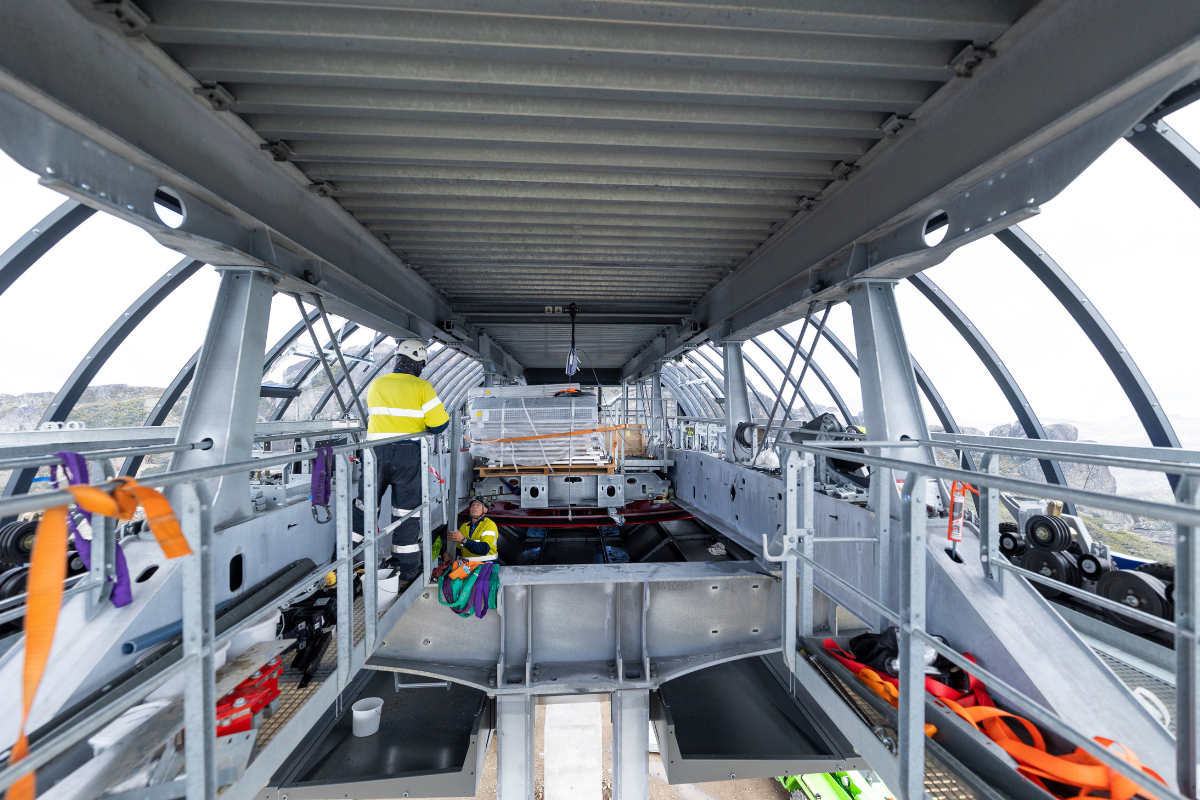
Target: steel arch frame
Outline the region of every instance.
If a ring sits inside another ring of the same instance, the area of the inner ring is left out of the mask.
[[[704,374],[686,355],[677,365],[681,374],[690,375],[692,379],[698,379],[698,383],[688,385],[704,402],[708,407],[713,418],[723,417],[721,406],[716,400],[717,396],[712,388],[715,384],[712,376]]]
[[[1023,392],[992,346],[953,301],[922,272],[907,279],[934,305],[960,334],[988,370],[1016,414],[1027,438],[1047,440],[1045,431]],[[1044,476],[1048,484],[1067,486],[1067,481],[1059,463],[1055,460],[1038,460]],[[1064,503],[1070,514],[1075,514],[1073,503]]]
[[[1016,257],[1022,261],[1049,290],[1076,322],[1102,357],[1131,403],[1153,446],[1179,448],[1181,445],[1172,425],[1145,377],[1112,328],[1080,288],[1058,264],[1019,226],[1015,225],[995,235]],[[1176,475],[1168,475],[1171,485],[1174,490],[1180,478]]]
[[[699,414],[693,413],[697,410],[693,407],[694,402],[686,393],[681,390],[674,375],[667,372],[665,363],[662,373],[662,380],[666,381],[678,406],[682,412],[682,416],[699,416]]]
[[[674,383],[674,388],[678,390],[680,396],[688,399],[693,411],[689,416],[701,418],[709,418],[714,416],[710,403],[698,392],[694,391],[693,387],[686,384],[689,373],[685,373],[680,366],[680,362],[669,362],[664,365],[664,375],[669,367]]]
[[[801,399],[809,413],[811,419],[817,416],[814,405],[795,377],[788,373],[786,365],[762,343],[758,341],[759,337],[755,337],[747,341],[752,342],[761,352],[765,354],[781,373],[784,385],[790,383]],[[782,390],[773,386],[773,382],[766,378],[764,372],[756,367],[756,371],[771,385],[776,389],[776,393],[782,398]],[[779,333],[779,329],[775,329],[772,333]],[[794,342],[790,342],[789,347],[794,346]],[[767,412],[770,413],[770,407]]]
[[[710,341],[702,347],[692,351],[711,365],[722,377],[722,385],[724,385],[724,373],[723,364],[712,359],[704,351],[705,346],[711,348],[715,354],[723,356]],[[766,408],[765,399],[755,386],[747,381],[747,387],[754,395],[757,400]],[[745,354],[743,349],[743,362],[748,363],[757,370],[757,365],[753,364]],[[760,376],[763,374],[759,371]]]
[[[669,365],[674,386],[679,392],[681,397],[686,398],[692,412],[689,416],[708,418],[712,416],[712,408],[705,398],[686,382],[693,377],[690,372],[685,373],[678,362],[674,362],[668,365],[664,365],[664,372]]]
[[[95,213],[95,209],[73,200],[67,200],[58,206],[21,237],[0,256],[0,296],[45,254]]]
[[[169,415],[182,394],[188,387],[194,375],[200,354],[199,348],[185,364],[161,395],[156,404],[143,423],[143,427],[161,426]],[[143,456],[126,457],[119,472],[120,476],[135,476],[143,462]]]
[[[1136,126],[1128,136],[1129,142],[1196,204],[1200,206],[1200,152],[1163,119],[1149,117],[1140,124],[1144,128],[1139,131]]]
[[[65,422],[94,377],[147,316],[167,297],[206,264],[190,258],[184,258],[173,266],[138,297],[99,338],[75,368],[54,397],[39,421],[39,427],[48,422]],[[11,477],[4,491],[4,498],[28,493],[39,468],[25,468]]]

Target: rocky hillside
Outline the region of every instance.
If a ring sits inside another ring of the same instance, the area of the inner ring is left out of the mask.
[[[1112,511],[1083,506],[1077,509],[1088,525],[1092,535],[1118,552],[1174,563],[1173,527],[1168,523]],[[1118,494],[1118,482],[1108,467],[1073,463],[1062,461],[1060,465],[1069,486],[1105,494]],[[1038,459],[1005,456],[1000,459],[1000,472],[1004,475],[1042,483],[1046,482]],[[1048,439],[1060,441],[1079,441],[1078,429],[1073,424],[1058,423],[1044,425]],[[1027,438],[1018,421],[993,428],[987,435],[996,437]],[[937,453],[939,464],[951,467],[958,467],[953,451],[943,450]],[[983,435],[982,431],[972,428],[962,428],[964,434]],[[1128,496],[1139,496],[1139,492],[1123,492]],[[934,432],[942,432],[942,427],[931,427]],[[980,454],[974,453],[977,463]],[[1008,520],[1007,511],[1001,514]]]

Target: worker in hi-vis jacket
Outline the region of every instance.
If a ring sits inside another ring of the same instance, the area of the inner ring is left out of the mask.
[[[449,539],[465,552],[463,556],[468,562],[480,563],[497,560],[497,545],[498,529],[494,522],[485,516],[488,509],[487,501],[477,494],[468,505],[469,521],[465,523],[456,531],[449,531]]]
[[[367,441],[423,432],[440,433],[447,427],[450,418],[430,382],[419,377],[427,362],[425,342],[409,339],[398,343],[394,372],[377,378],[370,384],[367,395],[369,419]],[[377,506],[386,488],[391,487],[391,514],[393,523],[408,514],[422,503],[421,451],[419,441],[407,440],[375,447]],[[398,571],[401,591],[421,575],[420,511],[418,511],[393,530],[391,555],[385,563]],[[353,521],[354,539],[359,541],[364,530],[363,509],[364,483],[360,483],[359,496],[354,505]]]

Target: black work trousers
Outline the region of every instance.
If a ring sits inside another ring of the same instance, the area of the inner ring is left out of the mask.
[[[375,447],[376,470],[376,507],[387,488],[391,488],[391,518],[394,523],[422,503],[422,485],[420,444],[416,442],[400,442]],[[391,554],[399,566],[399,577],[404,581],[419,577],[421,573],[421,538],[420,511],[393,529]],[[353,531],[361,535],[364,530],[364,502],[365,480],[359,484],[359,495],[353,510]]]

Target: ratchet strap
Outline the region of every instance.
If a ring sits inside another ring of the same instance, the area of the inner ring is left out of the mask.
[[[1075,798],[1105,796],[1111,800],[1128,800],[1145,792],[1137,784],[1105,765],[1081,748],[1068,755],[1056,756],[1047,752],[1044,739],[1038,728],[1026,719],[994,707],[980,707],[964,708],[948,698],[941,698],[946,705],[994,741],[1018,762],[1018,771],[1049,792],[1043,780],[1078,788]],[[1134,753],[1122,744],[1097,736],[1095,740],[1111,752],[1165,785],[1165,781],[1155,772],[1142,764]],[[1014,726],[1020,726],[1031,744],[1025,742]],[[1004,719],[1013,720],[1013,725],[1005,723]]]
[[[24,625],[25,639],[22,716],[18,738],[11,751],[9,763],[14,764],[24,759],[30,752],[25,725],[50,655],[61,605],[66,571],[68,506],[64,505],[46,509],[38,525],[27,580],[27,601]],[[78,485],[64,487],[74,496],[75,504],[86,511],[123,520],[131,519],[140,505],[144,507],[148,524],[167,558],[171,559],[191,553],[170,505],[164,496],[156,490],[139,485],[133,478],[123,477],[111,495],[94,486]],[[34,800],[36,793],[36,775],[31,771],[12,784],[6,795],[7,800]]]

